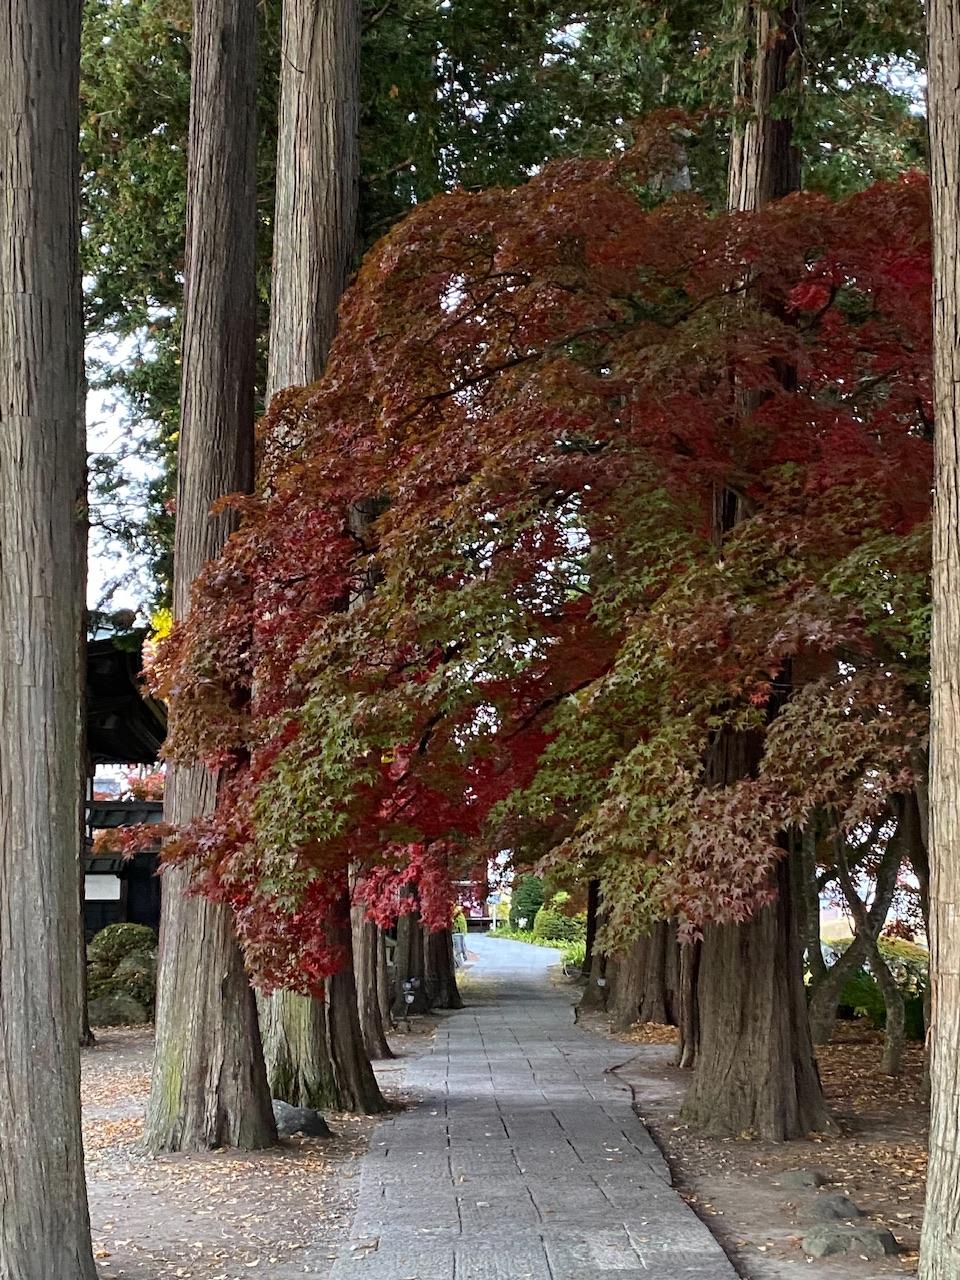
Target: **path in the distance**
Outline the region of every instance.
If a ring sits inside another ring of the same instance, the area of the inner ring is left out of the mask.
[[[550,985],[546,970],[558,960],[557,953],[519,943],[471,937],[470,947],[479,956],[467,989],[468,1008],[443,1018],[432,1051],[405,1068],[404,1084],[421,1102],[379,1125],[362,1164],[359,1203],[353,1230],[332,1273],[335,1280],[735,1280],[736,1274],[713,1237],[671,1187],[665,1163],[634,1113],[628,1088],[607,1070],[630,1053],[622,1046],[576,1028],[569,999]]]

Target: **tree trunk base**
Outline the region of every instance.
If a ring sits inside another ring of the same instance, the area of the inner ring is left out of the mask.
[[[685,1123],[710,1136],[739,1136],[747,1134],[776,1142],[834,1129],[826,1110],[808,1026],[801,962],[792,922],[787,863],[783,859],[778,870],[779,899],[742,926],[708,926],[702,943],[698,987],[700,1041],[691,1088],[681,1113]]]
[[[444,1010],[455,1010],[463,1008],[463,1002],[458,989],[455,972],[452,934],[450,929],[429,932],[424,939],[424,985],[431,1007]]]
[[[326,1006],[324,1000],[285,991],[277,991],[268,996],[259,996],[257,1000],[266,1069],[271,1097],[297,1107],[337,1111],[345,1110],[338,1088],[329,1046]]]
[[[249,984],[228,909],[189,893],[189,870],[177,866],[165,872],[154,1065],[143,1145],[150,1154],[234,1147],[251,1150],[272,1146],[277,1140],[263,1057],[254,996]],[[212,787],[216,783],[201,769]]]

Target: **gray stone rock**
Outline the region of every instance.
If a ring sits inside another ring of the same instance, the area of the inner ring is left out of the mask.
[[[89,1018],[92,1026],[138,1025],[149,1022],[149,1015],[147,1009],[131,996],[121,993],[105,994],[89,1001]]]
[[[834,1255],[851,1254],[873,1260],[878,1260],[899,1253],[899,1246],[892,1233],[884,1228],[823,1223],[811,1229],[802,1242],[803,1251],[811,1257],[820,1258]]]
[[[828,1176],[820,1169],[813,1167],[787,1171],[779,1175],[775,1180],[777,1184],[783,1187],[794,1189],[818,1188],[829,1182]]]
[[[277,1099],[273,1099],[272,1106],[279,1136],[288,1136],[301,1135],[306,1137],[327,1138],[334,1136],[321,1112],[309,1108],[296,1107]]]
[[[849,1198],[841,1194],[828,1192],[817,1195],[803,1208],[804,1217],[816,1222],[849,1221],[863,1216],[860,1208]]]

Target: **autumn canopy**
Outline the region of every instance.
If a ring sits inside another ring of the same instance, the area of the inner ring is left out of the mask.
[[[611,937],[621,940],[666,916],[693,933],[707,921],[745,920],[767,898],[784,837],[817,807],[848,831],[911,781],[911,748],[924,731],[931,426],[928,191],[921,177],[879,186],[841,202],[797,194],[754,214],[715,215],[690,193],[662,198],[658,176],[684,163],[674,143],[662,132],[614,160],[558,162],[521,188],[445,195],[417,209],[370,253],[343,304],[339,335],[324,379],[277,395],[262,423],[259,494],[236,499],[242,526],[196,584],[192,613],[159,651],[153,679],[174,710],[171,755],[222,765],[218,813],[183,833],[171,856],[198,856],[198,887],[231,903],[250,965],[265,983],[313,987],[340,962],[324,923],[353,866],[370,913],[390,919],[399,884],[416,883],[427,923],[449,922],[451,870],[497,850],[602,879]],[[705,746],[738,729],[755,735],[757,766],[734,785],[711,786]]]

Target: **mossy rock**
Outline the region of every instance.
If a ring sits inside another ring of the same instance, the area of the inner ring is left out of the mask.
[[[124,975],[131,974],[155,978],[157,970],[157,962],[156,955],[149,951],[137,951],[124,956],[115,969],[114,976],[120,977]]]
[[[108,984],[109,988],[117,994],[128,995],[142,1004],[152,1013],[156,997],[156,962],[153,956],[145,953],[134,953],[121,960]]]
[[[157,940],[154,930],[148,926],[129,923],[119,923],[108,926],[95,935],[87,949],[88,958],[91,964],[108,966],[112,973],[126,956],[136,953],[150,953],[156,948]]]
[[[88,991],[92,991],[95,986],[109,980],[113,975],[113,966],[98,962],[87,965],[87,973]]]
[[[92,1026],[139,1025],[150,1021],[148,1010],[138,1001],[131,996],[119,993],[105,994],[89,1001],[89,1017]]]

